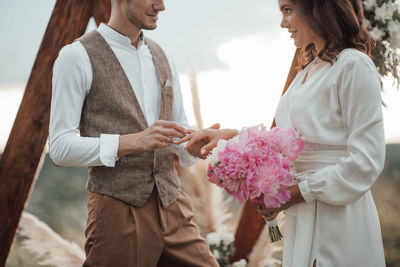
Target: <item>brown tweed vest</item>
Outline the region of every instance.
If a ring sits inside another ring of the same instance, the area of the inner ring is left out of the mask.
[[[120,63],[109,45],[95,29],[79,39],[86,50],[90,60],[93,72],[93,78],[90,91],[86,97],[83,107],[80,124],[80,135],[87,137],[98,137],[102,134],[117,134],[121,135],[143,131],[148,127],[147,123],[130,83]],[[114,168],[102,166],[89,167],[89,172],[87,186],[88,190],[112,196],[136,207],[144,206],[155,185],[164,208],[166,208],[176,200],[180,191],[180,182],[173,165],[173,156],[170,148],[158,149],[153,152],[140,152],[119,158]],[[173,94],[171,70],[165,55],[160,47],[153,41],[146,38],[145,42],[149,47],[161,86],[160,120],[171,120],[173,107]]]

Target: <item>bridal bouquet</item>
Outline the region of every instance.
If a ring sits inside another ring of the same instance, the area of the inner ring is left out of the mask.
[[[265,126],[260,125],[248,128],[244,128],[235,138],[228,140],[220,140],[209,158],[210,162],[208,170],[208,180],[213,183],[225,189],[227,193],[231,195],[241,204],[244,200],[249,200],[261,205],[272,208],[277,208],[290,199],[290,193],[288,187],[293,184],[293,177],[290,172],[290,161],[295,160],[305,147],[304,141],[296,136],[295,132],[291,129],[285,130],[276,127],[268,131]],[[280,240],[282,236],[275,220],[268,222],[270,234],[270,238],[272,242]]]

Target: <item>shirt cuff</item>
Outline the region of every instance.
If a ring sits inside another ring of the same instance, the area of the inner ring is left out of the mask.
[[[298,184],[300,192],[302,196],[306,202],[310,202],[314,200],[315,200],[315,198],[312,194],[307,180],[303,180]]]
[[[109,167],[115,167],[115,163],[117,159],[118,155],[119,139],[119,135],[109,134],[101,134],[100,139],[100,160],[104,166]]]
[[[198,157],[192,155],[187,151],[189,150],[184,149],[185,144],[186,146],[186,141],[185,143],[177,145],[173,145],[173,149],[174,153],[178,155],[179,160],[179,164],[183,166],[184,167],[189,167],[195,164],[199,159]]]

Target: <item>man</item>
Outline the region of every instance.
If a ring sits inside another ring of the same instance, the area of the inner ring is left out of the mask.
[[[172,144],[175,138],[183,138],[188,132],[177,73],[171,71],[168,60],[160,47],[152,41],[143,37],[142,29],[155,30],[159,12],[165,9],[163,0],[112,0],[112,10],[110,20],[107,25],[101,24],[97,30],[85,35],[75,42],[64,47],[54,65],[53,76],[53,89],[50,124],[50,155],[55,164],[62,166],[89,166],[89,174],[87,187],[89,191],[85,249],[87,257],[83,266],[218,266],[205,240],[200,237],[198,229],[191,220],[193,213],[189,198],[180,189],[180,183],[173,166],[173,153],[178,154],[181,165],[192,165],[200,151],[195,149],[188,152],[183,147]]]

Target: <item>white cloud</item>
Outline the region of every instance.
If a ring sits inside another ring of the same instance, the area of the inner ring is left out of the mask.
[[[233,39],[220,45],[217,51],[218,58],[227,65],[228,69],[215,69],[198,73],[198,83],[202,115],[205,127],[215,122],[220,122],[223,127],[233,127],[238,128],[263,123],[269,126],[272,121],[293,57],[295,49],[288,37],[282,32],[275,36],[264,34],[250,35]],[[194,124],[189,83],[185,74],[181,77],[185,106],[190,122]]]
[[[1,153],[4,149],[10,133],[17,113],[21,102],[24,91],[25,86],[22,84],[15,84],[11,85],[0,85],[0,126],[1,124],[0,131],[0,151]]]

